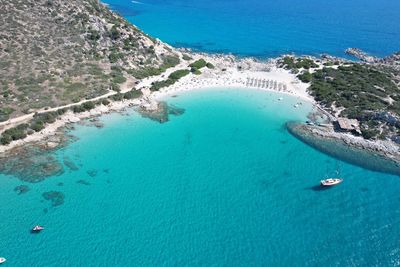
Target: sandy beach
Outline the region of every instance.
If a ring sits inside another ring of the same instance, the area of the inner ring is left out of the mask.
[[[274,91],[292,95],[307,101],[314,102],[312,97],[306,92],[309,85],[298,80],[296,76],[288,71],[276,66],[276,61],[272,60],[267,62],[260,62],[251,58],[237,59],[231,56],[213,56],[202,54],[193,54],[194,60],[202,58],[214,65],[215,69],[202,68],[202,75],[187,75],[171,86],[164,88],[151,94],[154,99],[160,99],[167,95],[173,95],[185,91],[195,90],[203,88],[213,88],[230,87]],[[148,86],[153,81],[144,81],[142,86]]]

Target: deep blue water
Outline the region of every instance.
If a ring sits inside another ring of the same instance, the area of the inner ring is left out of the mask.
[[[244,0],[142,0],[138,1],[124,0],[105,0],[111,7],[147,33],[175,46],[189,47],[203,51],[214,52],[225,52],[248,56],[271,57],[290,52],[315,55],[326,53],[344,57],[344,50],[349,47],[358,47],[376,56],[384,56],[400,50],[400,1],[396,0]]]
[[[162,125],[131,112],[130,117],[113,114],[101,117],[106,126],[101,129],[78,125],[72,133],[80,139],[54,154],[61,160],[67,156],[79,169],[73,170],[64,165],[65,173],[35,184],[24,183],[13,177],[0,175],[0,255],[8,259],[6,266],[398,266],[400,262],[400,177],[369,171],[337,160],[310,148],[289,134],[282,125],[289,120],[304,121],[310,106],[304,104],[295,115],[293,106],[298,100],[284,96],[284,101],[277,101],[279,94],[231,89],[194,92],[169,99],[170,103],[187,110],[183,114]],[[318,181],[327,175],[334,175],[338,166],[345,180],[340,186],[322,191]],[[63,204],[56,206],[42,197],[43,192],[58,191],[65,195]],[[37,223],[47,227],[42,233],[35,235],[29,233],[29,229]],[[31,190],[20,195],[13,191],[15,186],[27,184]]]

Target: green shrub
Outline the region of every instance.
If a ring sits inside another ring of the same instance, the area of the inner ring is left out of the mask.
[[[58,113],[56,112],[47,112],[45,113],[35,114],[33,118],[33,122],[53,123],[55,122],[57,117],[58,117]]]
[[[302,74],[300,74],[297,76],[302,82],[307,83],[311,82],[312,76],[310,72],[306,71]]]
[[[293,69],[295,66],[294,62],[294,58],[292,57],[284,57],[283,59],[283,63],[285,67],[285,69]]]
[[[123,58],[123,54],[121,53],[111,52],[108,57],[110,61],[110,63],[116,63],[118,60]]]
[[[379,133],[379,131],[375,129],[362,129],[362,136],[366,139],[372,139],[376,138]]]
[[[93,102],[89,101],[84,103],[83,102],[82,107],[86,110],[90,110],[94,108],[95,108],[95,104]]]
[[[111,89],[112,90],[118,92],[120,91],[120,87],[119,84],[115,83],[111,83],[110,87]]]
[[[89,30],[88,36],[90,40],[95,41],[99,40],[101,37],[99,32],[95,30],[91,30],[90,32]]]
[[[80,105],[76,105],[78,106],[74,106],[72,109],[74,113],[80,113],[85,111],[85,109]]]
[[[6,145],[10,144],[13,140],[11,136],[7,134],[4,133],[1,135],[0,142],[2,145]]]
[[[190,71],[186,69],[181,69],[183,70],[178,70],[171,73],[168,77],[170,79],[174,80],[178,80],[183,77],[189,74],[190,72]]]
[[[187,61],[192,60],[192,59],[189,55],[185,54],[184,55],[183,53],[182,58]]]
[[[296,58],[288,56],[282,59],[282,63],[285,69],[291,70],[304,68],[305,69],[315,68],[319,66],[311,59],[303,58]]]
[[[114,83],[120,84],[126,82],[127,79],[123,76],[116,76],[112,78],[111,82]]]
[[[30,126],[31,129],[37,132],[39,132],[45,128],[45,126],[43,122],[42,121],[38,121],[36,122],[32,122]]]
[[[60,109],[58,109],[57,112],[58,115],[62,115],[68,110],[64,108]]]
[[[112,99],[114,101],[120,101],[124,98],[123,94],[119,93],[116,94],[111,96],[110,95],[110,99]]]
[[[73,108],[73,112],[75,113],[79,113],[91,110],[91,109],[95,108],[95,104],[93,102],[89,101],[90,102],[86,102],[81,105],[74,106]]]
[[[194,67],[192,68],[200,69],[204,67],[206,67],[207,63],[204,59],[200,59],[190,64],[189,67]]]
[[[125,98],[123,99],[131,99],[138,98],[142,96],[142,92],[139,90],[137,90],[133,89],[133,90],[126,92],[123,97]]]
[[[1,108],[0,111],[0,122],[5,121],[7,121],[9,119],[10,115],[11,114],[15,111],[14,110],[13,108],[5,107],[6,108]]]
[[[116,24],[115,26],[114,24],[113,26],[109,32],[108,34],[111,39],[113,40],[117,40],[121,35],[121,34],[117,28]]]
[[[166,79],[168,80],[161,81],[157,81],[153,83],[150,89],[152,91],[157,91],[162,88],[165,87],[167,87],[175,83],[177,81],[172,79]]]
[[[3,133],[0,139],[0,142],[4,145],[8,144],[12,141],[15,140],[24,139],[27,135],[28,124],[21,124],[17,126],[6,130]]]
[[[165,71],[165,69],[163,68],[146,67],[146,68],[137,69],[133,70],[130,70],[129,73],[135,77],[137,79],[143,79],[148,77],[155,76],[159,75]]]
[[[102,99],[101,101],[101,105],[102,104],[106,106],[110,104],[110,101],[106,99]]]
[[[163,63],[161,67],[162,69],[166,69],[177,66],[180,62],[180,61],[179,57],[175,56],[167,56],[163,58]]]
[[[212,63],[208,62],[207,61],[206,67],[210,69],[214,69],[215,67]]]

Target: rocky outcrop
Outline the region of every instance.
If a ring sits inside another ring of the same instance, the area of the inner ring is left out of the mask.
[[[287,128],[290,133],[307,144],[323,152],[340,159],[359,166],[372,170],[394,174],[400,176],[400,147],[393,142],[389,141],[369,141],[362,138],[353,136],[348,134],[334,132],[331,128],[305,125],[297,123],[287,123]]]
[[[374,57],[365,52],[360,49],[356,48],[349,48],[345,50],[346,54],[352,55],[353,56],[357,58],[362,61],[370,63],[375,63],[379,62],[380,59],[376,57]]]

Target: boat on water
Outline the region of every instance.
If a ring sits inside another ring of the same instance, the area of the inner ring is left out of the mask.
[[[37,225],[31,230],[31,232],[36,233],[40,232],[40,231],[44,230],[44,227]]]
[[[339,184],[344,180],[340,178],[329,178],[327,179],[321,180],[321,185],[324,186],[334,186]]]
[[[7,261],[6,260],[4,257],[0,257],[0,264],[1,264]]]

